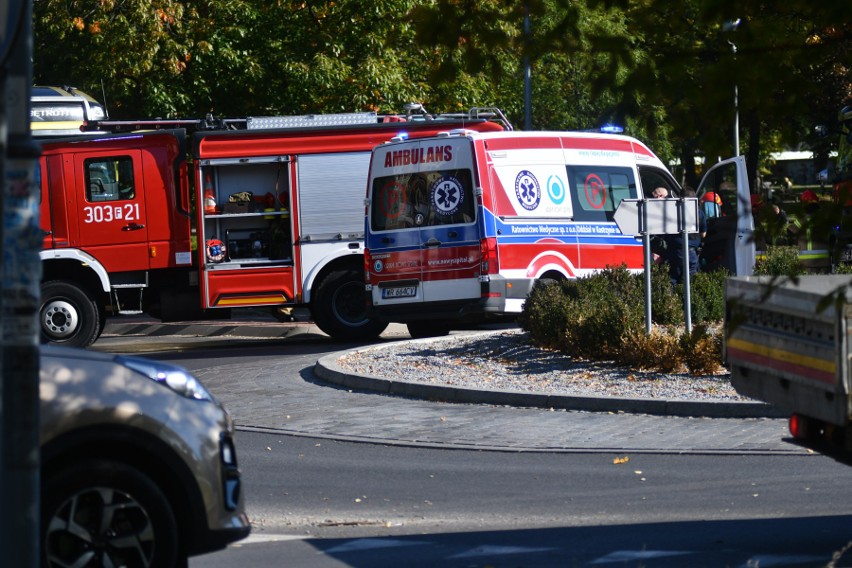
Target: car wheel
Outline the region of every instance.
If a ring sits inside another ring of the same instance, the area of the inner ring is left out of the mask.
[[[46,477],[43,487],[42,526],[42,566],[52,567],[83,566],[124,566],[130,568],[153,568],[179,566],[179,553],[178,533],[174,514],[167,498],[151,479],[134,467],[121,463],[102,460],[88,460],[73,465]]]
[[[102,314],[94,300],[83,290],[71,283],[62,281],[51,281],[43,284],[41,288],[42,301],[39,316],[42,340],[46,342],[73,347],[86,347],[96,340],[101,330],[101,323]]]
[[[321,330],[335,339],[343,341],[368,341],[376,338],[387,328],[388,324],[368,317],[368,307],[366,301],[363,274],[353,269],[333,271],[324,278],[317,287],[316,297],[312,300],[312,314],[314,321]]]

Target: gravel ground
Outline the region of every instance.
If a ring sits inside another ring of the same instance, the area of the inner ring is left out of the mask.
[[[461,387],[563,395],[628,397],[685,400],[718,400],[737,401],[750,400],[737,394],[731,385],[729,373],[701,376],[632,370],[609,363],[577,360],[559,353],[534,347],[528,343],[527,334],[519,329],[421,342],[399,342],[348,354],[337,361],[345,370],[386,378],[400,379],[413,382]]]

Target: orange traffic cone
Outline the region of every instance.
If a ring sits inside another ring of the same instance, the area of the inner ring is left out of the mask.
[[[212,183],[209,174],[205,177],[204,209],[206,214],[215,214],[219,212],[214,192],[212,187]]]
[[[212,191],[205,191],[204,198],[204,210],[206,214],[214,214],[218,213],[218,209],[215,197]]]

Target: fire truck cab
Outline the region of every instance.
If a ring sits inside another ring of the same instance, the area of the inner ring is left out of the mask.
[[[680,196],[683,190],[656,155],[638,140],[622,135],[564,132],[477,132],[458,130],[436,137],[413,140],[394,140],[373,150],[368,188],[365,227],[367,247],[368,296],[374,317],[384,321],[407,323],[412,336],[444,334],[456,324],[518,314],[535,281],[576,278],[622,263],[636,272],[644,267],[642,241],[634,235],[622,234],[613,216],[621,200],[649,198],[656,187],[665,187],[671,197]],[[707,175],[698,192],[720,191],[719,186],[733,189],[725,219],[715,219],[714,245],[730,273],[743,274],[752,269],[754,259],[749,189],[742,157],[717,164]]]

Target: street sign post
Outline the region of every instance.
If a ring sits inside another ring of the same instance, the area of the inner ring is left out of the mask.
[[[651,260],[650,239],[651,235],[682,235],[684,288],[684,302],[685,322],[687,333],[692,331],[688,239],[689,233],[697,233],[699,216],[697,197],[672,199],[625,199],[620,202],[614,213],[614,219],[623,235],[641,236],[643,240],[646,296],[646,332],[650,334],[652,321],[651,306]]]

